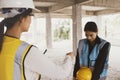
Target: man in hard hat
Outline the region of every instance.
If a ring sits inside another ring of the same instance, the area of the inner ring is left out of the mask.
[[[76,79],[79,80],[91,80],[92,76],[92,72],[90,68],[84,67],[83,67],[79,69],[76,74]]]
[[[66,55],[65,62],[64,62],[62,67],[59,66],[55,64],[47,58],[46,57],[46,56],[42,54],[42,52],[38,50],[38,48],[25,42],[20,40],[20,35],[21,37],[22,32],[27,32],[29,28],[31,21],[31,17],[32,11],[37,11],[34,6],[32,0],[0,0],[0,8],[2,9],[2,13],[4,18],[0,23],[0,80],[39,80],[40,78],[40,76],[44,75],[48,77],[58,79],[62,79],[69,76],[70,71],[71,72],[73,62],[73,53],[68,53],[70,54]],[[5,26],[7,28],[6,31],[4,30]]]

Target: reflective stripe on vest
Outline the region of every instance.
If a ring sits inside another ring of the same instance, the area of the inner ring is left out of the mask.
[[[84,40],[80,40],[79,43],[78,48],[80,60],[80,67],[84,66],[88,67],[88,66],[89,64],[89,67],[92,67],[90,68],[94,69],[94,66],[97,58],[99,54],[100,49],[103,47],[106,42],[106,41],[101,39],[101,43],[99,44],[100,45],[96,44],[91,52],[90,57],[89,55],[90,63],[88,64],[88,62],[89,48],[89,47],[88,43],[86,39],[82,39]],[[108,60],[106,60],[105,65],[103,71],[100,76],[100,79],[105,77],[107,73],[108,64]]]
[[[14,63],[14,80],[27,80],[25,79],[24,68],[24,61],[25,57],[31,46],[31,45],[28,44],[24,42],[22,42],[22,43],[19,47],[16,53]]]

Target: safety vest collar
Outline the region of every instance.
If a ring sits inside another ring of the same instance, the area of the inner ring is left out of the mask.
[[[11,43],[16,42],[21,42],[21,40],[16,38],[5,35],[4,38],[4,42],[9,43],[10,43],[13,42]]]

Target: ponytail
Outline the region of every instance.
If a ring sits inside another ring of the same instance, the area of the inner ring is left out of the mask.
[[[4,34],[4,29],[5,19],[1,21],[0,24],[0,53],[2,49],[3,40]]]

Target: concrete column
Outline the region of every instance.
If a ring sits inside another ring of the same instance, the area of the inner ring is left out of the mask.
[[[46,13],[46,44],[48,48],[52,48],[52,32],[51,21],[51,17],[50,13]]]
[[[82,10],[81,5],[77,4],[75,5],[73,5],[72,8],[72,13],[73,25],[72,30],[73,30],[72,34],[73,32],[73,51],[76,55],[76,52],[78,45],[79,40],[82,38]]]

